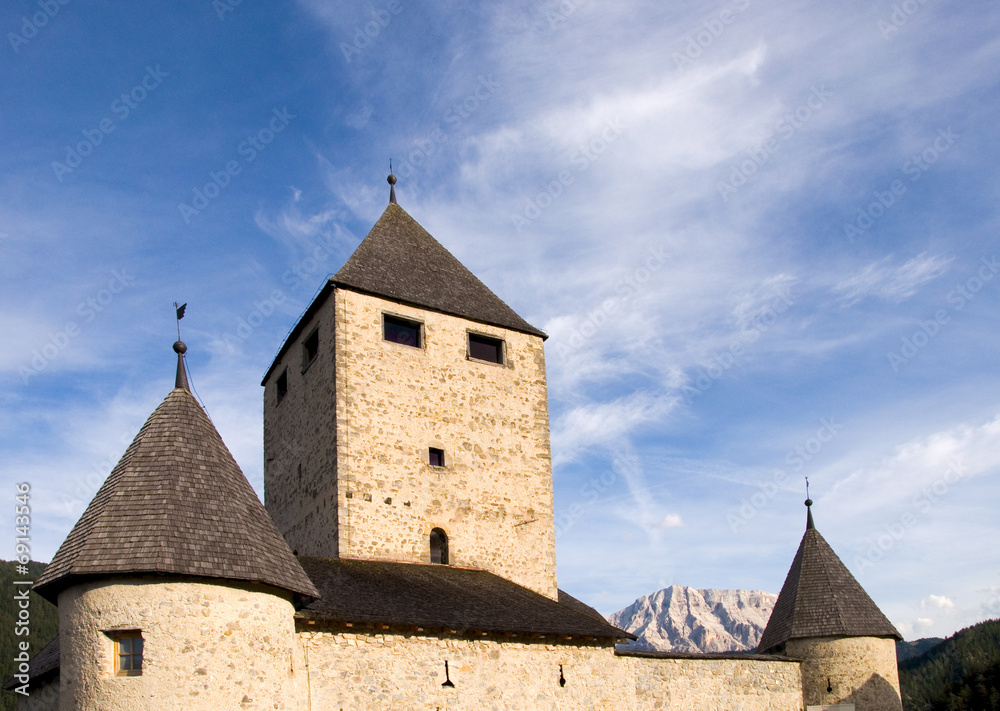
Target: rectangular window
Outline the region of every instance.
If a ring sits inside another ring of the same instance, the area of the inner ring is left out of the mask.
[[[142,674],[143,658],[143,639],[140,631],[113,632],[115,651],[116,676],[137,676]]]
[[[469,332],[469,357],[473,359],[485,361],[500,364],[504,364],[503,340],[483,335]]]
[[[429,448],[429,463],[431,466],[444,467],[444,453],[442,449],[434,448]]]
[[[276,386],[277,402],[280,402],[284,398],[288,391],[287,369],[281,373],[276,382]]]
[[[417,348],[422,348],[422,326],[421,322],[383,314],[383,336],[384,340]]]
[[[318,354],[319,340],[318,327],[303,341],[303,357],[302,372],[304,373],[316,358]]]

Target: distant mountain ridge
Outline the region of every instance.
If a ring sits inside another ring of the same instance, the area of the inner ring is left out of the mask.
[[[628,649],[701,653],[746,652],[756,648],[778,596],[764,591],[696,589],[678,585],[672,585],[649,595],[643,596],[627,607],[608,617],[610,623],[639,637]]]

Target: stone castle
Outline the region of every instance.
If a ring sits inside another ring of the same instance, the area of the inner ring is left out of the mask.
[[[60,636],[4,687],[21,695],[19,709],[77,711],[420,709],[600,709],[901,711],[895,649],[898,634],[813,526],[812,515],[756,654],[703,655],[630,652],[615,647],[633,637],[557,587],[544,334],[523,320],[397,205],[393,187],[387,209],[348,261],[324,286],[290,333],[264,377],[265,506],[261,503],[189,388],[180,341],[176,387],[154,411],[34,586],[37,592],[58,606]]]

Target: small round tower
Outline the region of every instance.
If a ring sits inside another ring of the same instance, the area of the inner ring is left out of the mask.
[[[186,347],[177,341],[178,368],[175,388],[149,418],[34,586],[37,592],[58,606],[60,635],[59,708],[63,711],[91,709],[155,710],[234,709],[297,709],[293,659],[295,605],[319,595],[276,528],[207,415],[189,391],[183,357]]]
[[[812,501],[807,498],[807,527],[758,647],[760,653],[780,653],[802,660],[803,698],[806,708],[844,704],[844,711],[902,711],[895,645],[901,636],[864,590],[814,526],[811,510]]]

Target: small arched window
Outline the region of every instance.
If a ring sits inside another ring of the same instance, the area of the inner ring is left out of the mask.
[[[449,565],[448,541],[448,537],[445,531],[439,528],[434,528],[430,534],[430,555],[431,563]]]

